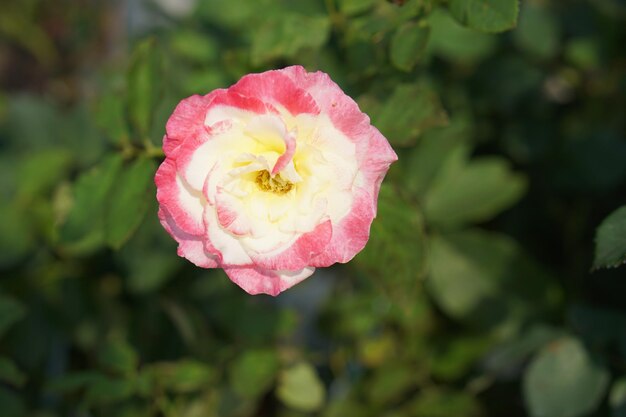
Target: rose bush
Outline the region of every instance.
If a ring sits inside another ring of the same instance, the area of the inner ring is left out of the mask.
[[[390,165],[398,158],[387,141],[352,100],[323,72],[310,73],[300,66],[247,75],[229,89],[218,89],[204,96],[195,95],[180,102],[167,122],[163,145],[166,157],[155,176],[160,222],[179,244],[178,253],[200,267],[209,268],[221,267],[234,282],[251,294],[264,293],[276,295],[311,275],[315,268],[349,261],[363,248],[369,237],[370,226],[376,214],[376,203],[381,182]]]

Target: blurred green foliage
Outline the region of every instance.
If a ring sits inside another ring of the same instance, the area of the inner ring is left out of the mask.
[[[27,0],[0,4],[0,374],[0,417],[116,416],[129,417],[281,416],[464,417],[494,416],[569,417],[626,416],[626,268],[626,152],[626,7],[623,1],[489,0],[224,0],[117,2]],[[163,155],[160,146],[166,120],[180,98],[230,85],[244,74],[292,64],[325,71],[356,100],[391,142],[401,159],[391,169],[380,193],[379,209],[368,247],[350,263],[323,271],[275,299],[245,294],[220,271],[197,269],[176,255],[176,245],[158,223],[152,177]]]

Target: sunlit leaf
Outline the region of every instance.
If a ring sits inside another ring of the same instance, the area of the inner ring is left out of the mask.
[[[430,293],[441,309],[455,319],[484,328],[518,323],[522,320],[545,313],[558,297],[558,292],[551,282],[550,276],[535,262],[527,256],[515,241],[503,235],[475,230],[469,230],[442,236],[436,236],[430,240],[430,254],[429,258],[431,269],[427,284]]]
[[[622,377],[614,382],[611,388],[609,398],[609,403],[611,407],[611,417],[626,417],[626,378]]]
[[[526,188],[526,182],[524,177],[513,172],[506,160],[494,157],[484,157],[479,159],[474,159],[460,169],[442,172],[435,180],[425,199],[425,214],[431,222],[439,225],[456,226],[466,223],[488,220],[506,208],[510,207],[522,197]]]
[[[309,364],[305,362],[300,362],[282,371],[279,375],[279,381],[277,391],[278,398],[286,405],[297,410],[311,412],[320,409],[325,400],[325,389],[314,368]]]
[[[399,400],[402,396],[408,390],[415,386],[416,382],[416,378],[415,371],[412,367],[397,361],[378,367],[373,377],[369,382],[368,387],[368,397],[373,403],[382,405]]]
[[[279,366],[278,358],[275,351],[271,350],[251,350],[246,352],[235,361],[230,370],[229,376],[231,385],[234,391],[239,395],[244,398],[254,399],[268,390],[276,376]]]
[[[626,205],[619,208],[605,218],[597,229],[595,238],[596,246],[594,262],[594,268],[609,267],[616,267],[626,262]]]
[[[529,365],[525,373],[523,382],[525,401],[529,412],[532,417],[576,417],[586,415],[596,409],[608,386],[609,380],[609,373],[603,365],[592,358],[586,348],[579,340],[572,338],[563,338],[546,345]]]
[[[147,369],[156,379],[156,383],[173,392],[183,393],[196,391],[207,387],[211,384],[215,377],[215,373],[213,369],[205,363],[195,360],[189,359],[185,359],[175,362],[167,362],[151,364]]]
[[[423,417],[456,417],[461,415],[465,417],[477,417],[483,415],[480,405],[476,399],[468,393],[460,391],[458,392],[431,388],[420,393],[415,400],[411,402],[407,408],[413,415]]]

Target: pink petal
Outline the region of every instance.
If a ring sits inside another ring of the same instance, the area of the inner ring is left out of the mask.
[[[295,271],[266,270],[252,265],[247,266],[231,267],[224,267],[224,270],[231,280],[238,285],[249,294],[266,294],[274,296],[300,282],[310,276],[314,272],[315,268],[305,268]]]
[[[244,95],[236,91],[234,91],[232,87],[227,90],[223,90],[218,94],[215,97],[211,103],[211,107],[218,106],[226,106],[233,107],[259,114],[263,114],[276,111],[272,106],[267,105],[256,96],[252,95],[250,96]]]
[[[350,213],[339,222],[333,226],[333,234],[331,240],[326,246],[323,252],[311,259],[310,266],[319,267],[326,267],[338,262],[345,263],[349,261],[359,252],[363,249],[369,238],[371,224],[375,216],[376,207],[375,202],[370,194],[363,189],[358,188],[355,192],[353,204]]]
[[[166,127],[166,134],[163,141],[163,149],[166,155],[170,155],[185,141],[189,138],[197,136],[204,127],[204,120],[206,112],[213,98],[225,90],[215,90],[205,96],[195,95],[182,100],[177,106],[167,122]]]
[[[303,234],[288,248],[277,254],[257,253],[250,253],[250,257],[255,264],[262,268],[274,270],[297,270],[311,265],[311,260],[324,251],[331,240],[333,233],[333,228],[329,219],[316,227],[313,231]]]
[[[166,158],[157,170],[155,177],[155,183],[157,187],[157,199],[162,207],[171,215],[172,219],[181,230],[192,235],[199,236],[203,236],[205,232],[202,215],[203,208],[202,206],[204,198],[200,193],[197,193],[181,184],[181,180],[177,178],[176,164],[172,158]]]
[[[229,91],[238,93],[244,96],[260,98],[262,101],[280,105],[292,114],[295,115],[302,113],[319,114],[320,110],[315,101],[298,83],[294,83],[289,77],[284,74],[284,70],[274,70],[258,74],[250,74],[245,76],[229,89]]]
[[[292,159],[295,153],[296,149],[296,139],[291,133],[287,132],[283,137],[285,144],[285,150],[283,154],[278,158],[272,170],[271,174],[274,175],[278,173],[286,167]]]
[[[215,206],[217,213],[217,217],[220,224],[223,228],[236,235],[241,235],[250,234],[251,230],[251,227],[243,209],[237,199],[226,192],[219,186],[215,195]]]
[[[187,259],[196,265],[203,268],[214,268],[218,267],[219,257],[214,253],[205,251],[205,246],[202,238],[187,233],[180,229],[170,214],[161,207],[158,212],[158,216],[161,223],[166,230],[179,244],[177,251],[178,255]]]

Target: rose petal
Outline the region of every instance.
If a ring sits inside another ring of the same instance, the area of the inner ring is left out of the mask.
[[[262,268],[274,270],[297,270],[305,267],[311,265],[311,260],[324,251],[332,237],[333,229],[331,222],[327,220],[316,227],[313,231],[301,235],[288,248],[277,251],[266,253],[250,253],[250,257],[255,264]]]
[[[162,207],[166,209],[178,227],[185,232],[197,236],[203,236],[205,232],[202,215],[203,207],[206,203],[203,195],[194,190],[177,174],[176,167],[174,160],[167,157],[157,170],[155,177],[155,183],[157,187],[157,199]]]
[[[333,234],[331,240],[325,248],[323,252],[313,258],[309,265],[317,267],[326,267],[338,262],[345,263],[349,261],[359,252],[363,249],[369,238],[371,224],[375,216],[376,208],[372,196],[363,189],[357,189],[355,192],[354,200],[351,212],[344,218],[336,224],[333,225]]]
[[[197,136],[204,128],[203,124],[206,112],[212,100],[218,95],[227,90],[216,90],[204,96],[196,95],[187,98],[181,101],[176,107],[166,124],[166,133],[163,143],[163,150],[168,157],[185,141],[189,138]]]
[[[276,296],[281,292],[293,286],[313,274],[315,268],[308,267],[295,271],[283,271],[267,270],[250,265],[251,266],[223,267],[229,278],[249,294],[266,294]]]
[[[197,266],[205,268],[215,268],[219,266],[219,256],[213,253],[205,251],[205,246],[202,238],[187,233],[180,229],[170,214],[165,209],[160,208],[158,212],[158,216],[161,223],[166,230],[179,244],[177,252],[179,256],[184,257],[193,263]]]
[[[229,88],[229,91],[238,93],[247,97],[259,97],[262,101],[280,105],[293,115],[304,113],[319,114],[320,110],[316,102],[307,91],[309,90],[301,88],[301,84],[295,83],[284,73],[284,70],[274,70],[259,74],[250,74],[243,77],[236,84]]]

